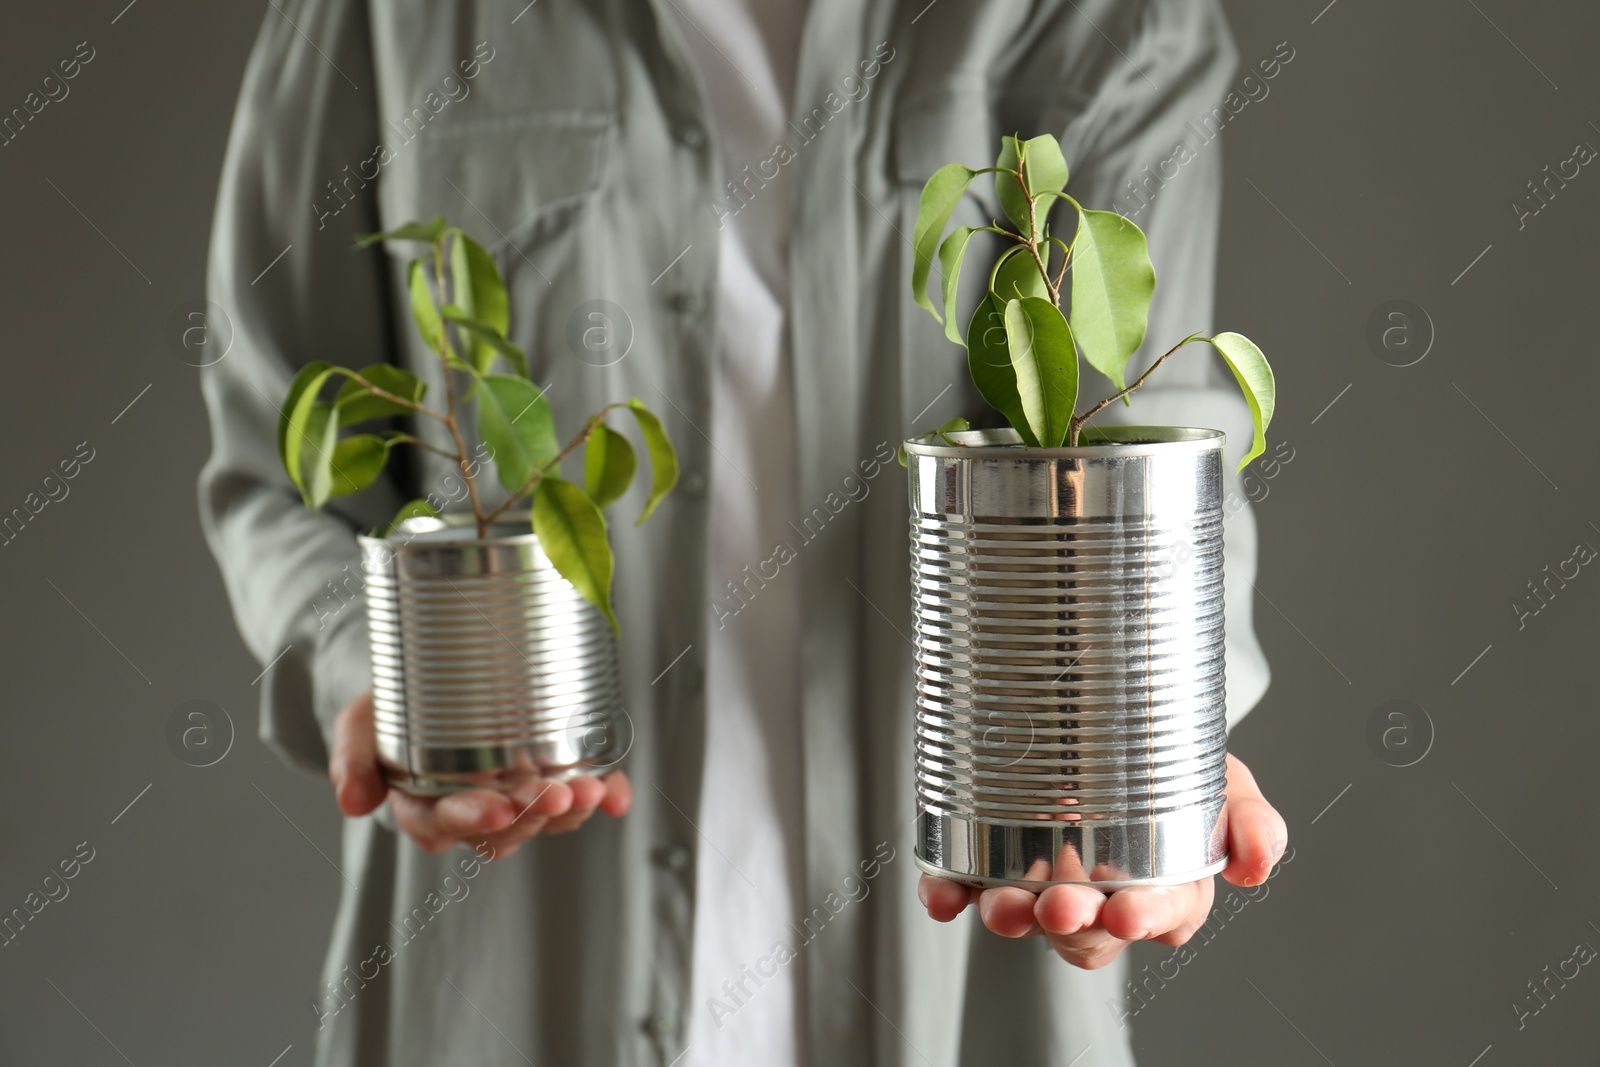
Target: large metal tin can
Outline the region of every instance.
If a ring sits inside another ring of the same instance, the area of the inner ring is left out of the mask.
[[[980,886],[1093,883],[1101,888],[1186,882],[1209,876],[1226,865],[1224,805],[1226,740],[1221,432],[1188,427],[1110,427],[1106,443],[1059,449],[1022,448],[1014,431],[969,431],[908,441],[916,670],[915,781],[919,814],[916,859],[930,873]]]

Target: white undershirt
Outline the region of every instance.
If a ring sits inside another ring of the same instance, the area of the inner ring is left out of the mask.
[[[701,808],[693,966],[685,1067],[795,1067],[799,1061],[798,997],[803,959],[777,966],[771,953],[779,940],[792,945],[802,826],[799,707],[800,559],[788,561],[772,580],[774,547],[793,540],[785,524],[796,513],[797,467],[794,398],[788,339],[788,168],[773,165],[774,149],[785,137],[805,8],[803,0],[673,0],[682,34],[698,69],[726,176],[740,185],[739,196],[718,189],[720,271],[713,403],[707,596],[712,603],[707,656],[707,739]]]

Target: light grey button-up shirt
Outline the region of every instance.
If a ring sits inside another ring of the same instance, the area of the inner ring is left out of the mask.
[[[413,457],[377,486],[317,513],[302,507],[275,458],[277,407],[296,368],[311,360],[402,363],[441,389],[436,361],[413,336],[404,299],[402,248],[351,251],[356,235],[439,213],[486,239],[509,281],[515,329],[566,430],[604,402],[637,394],[662,413],[681,451],[684,481],[646,529],[615,524],[625,700],[634,728],[635,810],[483,865],[464,849],[430,857],[370,817],[345,824],[345,887],[320,989],[307,992],[319,1025],[319,1064],[669,1065],[683,1052],[692,943],[696,829],[704,745],[703,634],[718,608],[705,602],[709,441],[719,217],[760,187],[762,160],[726,175],[705,124],[706,107],[667,0],[538,1],[279,0],[267,16],[244,81],[221,187],[211,254],[210,297],[233,321],[233,349],[203,373],[215,444],[200,485],[203,518],[245,639],[263,663],[290,647],[264,682],[262,737],[288,758],[320,773],[333,715],[368,683],[365,624],[353,532],[417,495],[460,500],[459,476],[430,454]],[[1148,333],[1152,350],[1210,325],[1221,155],[1199,126],[1226,93],[1235,51],[1215,0],[811,0],[800,52],[795,111],[781,165],[792,169],[790,263],[801,514],[808,515],[800,649],[804,830],[800,909],[782,963],[802,976],[802,1054],[813,1064],[1129,1064],[1121,967],[1082,973],[1039,944],[996,939],[969,917],[944,927],[927,920],[914,895],[910,654],[904,483],[892,451],[907,433],[980,409],[958,349],[908,299],[912,226],[921,182],[941,163],[991,161],[1002,132],[1056,133],[1075,169],[1070,188],[1083,203],[1132,211],[1149,235],[1160,283]],[[1194,349],[1141,394],[1126,418],[1224,428],[1235,457],[1250,435],[1246,410],[1225,370]],[[1235,722],[1264,692],[1268,675],[1249,623],[1256,534],[1247,505],[1227,519],[1229,715]],[[608,301],[626,358],[583,358],[590,301]],[[986,183],[976,183],[959,222],[998,215]]]

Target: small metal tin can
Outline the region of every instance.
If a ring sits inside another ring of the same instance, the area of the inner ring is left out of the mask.
[[[622,759],[632,739],[621,703],[616,640],[608,621],[556,571],[526,523],[496,523],[481,540],[471,516],[408,518],[387,538],[360,536],[369,628],[377,749],[386,778],[399,789],[419,795],[437,795],[480,787],[508,791],[530,778],[559,779],[582,773],[600,773]]]
[[[1107,443],[1056,449],[1022,447],[1014,430],[956,432],[908,440],[916,670],[915,783],[919,809],[916,860],[930,874],[980,886],[1090,884],[1103,889],[1188,882],[1209,876],[1225,866],[1226,713],[1221,432],[1183,427],[1107,427],[1096,431]]]

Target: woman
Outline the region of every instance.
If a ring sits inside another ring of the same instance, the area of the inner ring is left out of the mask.
[[[788,1064],[1129,1063],[1120,951],[1133,939],[1182,943],[1207,916],[1212,883],[1104,895],[1084,889],[974,891],[918,876],[911,859],[910,716],[903,497],[892,449],[909,432],[978,409],[960,354],[906,298],[919,185],[942,162],[992,159],[1002,131],[1059,136],[1081,201],[1137,214],[1163,279],[1149,334],[1180,337],[1209,319],[1220,188],[1220,146],[1174,151],[1224,94],[1235,54],[1217,4],[1197,0],[1123,2],[614,0],[439,4],[415,0],[279,0],[268,14],[245,80],[221,185],[209,293],[234,321],[234,349],[204,379],[215,445],[201,482],[203,517],[247,641],[265,664],[262,736],[293,761],[331,774],[345,822],[343,898],[314,1011],[321,1064]],[[432,456],[319,514],[302,507],[276,464],[276,402],[305,361],[399,362],[443,388],[406,319],[403,246],[352,251],[357,236],[438,213],[484,239],[508,276],[515,333],[559,416],[637,394],[663,413],[682,454],[683,483],[646,532],[616,528],[626,707],[636,733],[627,771],[507,797],[478,792],[430,802],[385,791],[374,765],[365,627],[353,532],[420,494],[458,492],[460,475]],[[1264,692],[1268,672],[1249,627],[1255,529],[1247,508],[1227,524],[1229,710],[1235,722]],[[1142,418],[1218,426],[1244,441],[1249,420],[1226,373],[1196,357],[1139,397]],[[1228,778],[1232,882],[1257,884],[1284,850],[1283,824],[1236,760]],[[983,924],[948,923],[972,902]]]

